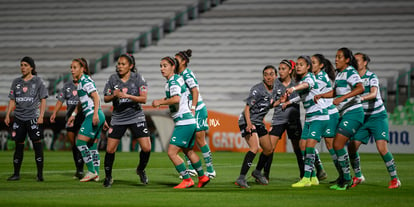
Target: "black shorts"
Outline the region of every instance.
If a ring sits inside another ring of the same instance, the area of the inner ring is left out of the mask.
[[[288,138],[296,140],[301,138],[302,130],[302,126],[300,120],[296,120],[298,121],[294,121],[279,125],[272,125],[272,128],[270,132],[268,133],[271,135],[281,137],[284,132],[287,131]]]
[[[245,129],[246,129],[247,124],[241,124],[243,125],[239,125],[240,131],[241,131],[241,135],[242,137],[246,137],[246,136],[251,134],[255,132],[257,132],[259,138],[268,134],[268,132],[264,125],[254,125],[256,129],[254,129],[250,132],[252,133],[247,133]]]
[[[85,118],[83,114],[77,114],[75,118],[73,126],[71,127],[66,126],[66,129],[67,131],[77,133],[81,127],[82,124]]]
[[[25,141],[27,134],[28,134],[33,143],[33,141],[37,141],[43,139],[43,128],[42,126],[37,124],[37,119],[36,119],[25,121],[20,120],[16,118],[14,120],[12,132],[12,139],[20,143]]]
[[[136,124],[121,125],[117,125],[111,126],[108,132],[108,137],[116,139],[121,139],[125,132],[128,128],[130,129],[132,134],[132,138],[138,138],[145,137],[149,137],[149,131],[147,127],[147,123],[144,121],[145,122],[134,123]]]

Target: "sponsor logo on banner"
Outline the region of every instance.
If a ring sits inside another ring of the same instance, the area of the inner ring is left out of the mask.
[[[389,125],[389,139],[388,146],[387,146],[390,152],[395,153],[414,153],[414,146],[412,143],[411,137],[414,133],[414,129],[412,127],[402,126]],[[359,149],[360,152],[367,152],[378,153],[375,140],[374,137],[370,137],[370,139],[366,145],[362,145]]]
[[[208,121],[209,129],[208,134],[209,140],[208,140],[211,151],[225,151],[242,152],[246,152],[250,149],[245,139],[241,135],[240,130],[238,124],[238,116],[227,114],[209,110],[208,113]],[[281,140],[279,140],[277,147],[275,151],[280,152],[286,152],[286,148],[285,146],[286,140],[284,134]],[[271,124],[266,123],[266,127],[269,129]]]

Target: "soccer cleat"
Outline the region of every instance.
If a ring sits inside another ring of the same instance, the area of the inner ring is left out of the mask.
[[[100,180],[99,174],[94,180],[95,182],[99,182]]]
[[[291,187],[310,187],[312,185],[311,182],[310,178],[303,177],[300,181],[291,185]]]
[[[328,176],[325,170],[323,169],[318,171],[317,172],[317,177],[319,181],[321,181],[327,179]]]
[[[250,188],[250,186],[248,185],[246,180],[244,179],[242,179],[238,178],[235,182],[235,184],[239,186],[241,188]]]
[[[82,179],[84,177],[84,173],[79,171],[78,173],[77,171],[73,177],[73,179]]]
[[[360,177],[353,177],[352,181],[353,179],[353,183],[351,187],[351,188],[355,187],[359,184],[365,182],[365,178],[363,175]]]
[[[38,182],[43,182],[44,180],[43,176],[39,175],[38,175],[36,179]]]
[[[317,177],[315,176],[316,177],[312,177],[310,178],[311,184],[312,186],[317,185],[319,185],[319,181]]]
[[[208,176],[204,175],[200,177],[198,177],[199,181],[198,184],[198,188],[202,188],[203,187],[207,184],[209,183],[210,179]]]
[[[194,186],[194,181],[190,178],[186,179],[183,179],[183,181],[181,183],[174,187],[174,189],[177,189],[190,188]]]
[[[214,172],[207,172],[205,173],[207,176],[208,177],[211,179],[214,179],[216,176],[216,171],[212,171]]]
[[[198,175],[197,171],[194,169],[187,169],[187,173],[191,176],[194,177]]]
[[[390,189],[395,189],[400,187],[401,185],[401,183],[399,179],[397,178],[393,178],[389,183],[388,189],[389,188]]]
[[[82,182],[87,182],[93,180],[97,177],[98,177],[98,174],[95,173],[97,172],[93,173],[88,171],[88,173],[79,181]]]
[[[268,185],[268,180],[262,175],[260,171],[256,170],[254,170],[251,175],[257,180],[255,181],[263,185]]]
[[[342,190],[342,191],[346,190],[352,186],[352,180],[343,180],[341,183],[337,184],[335,190]],[[335,189],[333,188],[332,187],[331,185],[331,188],[332,189]]]
[[[149,181],[147,175],[146,177],[146,173],[145,170],[138,170],[137,168],[136,172],[137,174],[140,178],[141,183],[145,185],[147,185]]]
[[[14,174],[8,178],[7,181],[15,181],[20,180],[20,176],[15,174]]]
[[[111,187],[113,183],[113,179],[110,177],[105,177],[103,184],[104,187],[106,188],[110,188]]]

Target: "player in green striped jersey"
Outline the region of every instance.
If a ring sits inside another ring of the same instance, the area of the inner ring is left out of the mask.
[[[160,65],[160,69],[163,77],[167,78],[167,82],[165,86],[165,91],[166,97],[161,99],[154,100],[151,105],[154,107],[158,107],[161,105],[168,105],[171,116],[175,124],[174,130],[172,134],[168,148],[168,155],[175,167],[178,173],[183,177],[183,181],[178,185],[173,188],[189,188],[194,186],[194,182],[189,175],[183,159],[177,154],[182,151],[189,158],[199,177],[198,187],[204,187],[210,180],[204,173],[200,159],[193,149],[195,138],[196,122],[192,113],[188,105],[188,99],[189,91],[185,84],[183,78],[175,73],[175,70],[177,66],[177,59],[169,57],[165,57],[161,59]]]
[[[73,80],[78,83],[77,90],[80,102],[68,120],[68,125],[72,125],[74,121],[76,114],[81,111],[85,116],[85,120],[84,120],[77,136],[76,145],[81,153],[84,161],[88,169],[88,173],[79,181],[84,182],[92,180],[98,181],[99,179],[100,157],[97,148],[97,143],[100,137],[100,134],[105,122],[105,117],[101,109],[99,95],[94,82],[91,78],[86,60],[83,57],[72,60],[71,69]]]
[[[347,48],[341,48],[337,50],[335,62],[338,72],[335,79],[334,89],[328,92],[314,96],[315,103],[321,98],[335,98],[332,103],[337,106],[341,117],[340,118],[333,144],[341,169],[340,174],[340,178],[335,185],[331,186],[331,189],[340,190],[345,190],[352,185],[352,181],[350,173],[350,163],[348,154],[345,148],[345,144],[353,137],[358,129],[362,126],[363,120],[363,111],[359,96],[364,90],[362,82],[356,70],[357,66],[356,61],[351,50]]]
[[[368,69],[368,64],[371,60],[365,53],[356,53],[355,58],[358,64],[358,72],[364,84],[364,92],[361,97],[363,107],[365,115],[363,126],[356,133],[352,142],[348,145],[348,149],[352,167],[353,167],[355,174],[352,187],[354,187],[360,183],[366,181],[361,171],[359,155],[357,151],[361,144],[367,144],[370,138],[372,136],[376,143],[378,151],[383,159],[391,179],[389,183],[389,188],[391,189],[400,187],[401,183],[398,177],[393,156],[386,146],[389,140],[388,116],[382,100],[379,85],[379,81],[376,75]]]
[[[175,57],[178,62],[178,66],[176,70],[177,74],[183,77],[186,84],[190,91],[189,98],[189,105],[193,114],[195,117],[197,126],[196,133],[196,139],[195,141],[199,147],[202,153],[206,166],[207,171],[206,174],[209,178],[215,178],[217,172],[214,170],[211,151],[208,144],[205,139],[206,135],[206,131],[208,130],[208,125],[207,121],[208,115],[207,109],[205,104],[200,93],[198,80],[193,72],[188,68],[188,64],[192,55],[192,49],[187,50],[178,52]],[[196,172],[193,168],[189,159],[185,157],[187,161],[189,173],[195,176]]]
[[[320,185],[314,170],[315,154],[315,146],[321,139],[322,135],[326,128],[329,118],[327,109],[323,107],[323,102],[314,103],[313,96],[322,93],[315,77],[312,72],[312,64],[309,56],[301,56],[297,59],[296,70],[296,78],[298,83],[297,85],[286,90],[286,94],[291,94],[295,91],[297,91],[300,97],[306,112],[305,117],[305,122],[302,133],[300,143],[301,149],[305,149],[305,162],[304,175],[299,182],[292,184],[292,187],[308,187],[312,185]]]
[[[324,55],[320,54],[315,54],[311,57],[312,63],[312,70],[320,87],[322,93],[324,93],[332,90],[332,83],[335,79],[335,70],[332,64]],[[324,107],[328,109],[329,119],[328,125],[323,135],[326,147],[331,157],[338,172],[340,171],[340,168],[335,151],[333,148],[333,143],[334,137],[336,133],[336,129],[339,119],[339,114],[336,106],[332,104],[333,99],[324,99],[322,100]],[[318,154],[316,154],[315,161],[315,166],[317,170],[317,176],[319,180],[327,179],[327,175],[322,166]]]

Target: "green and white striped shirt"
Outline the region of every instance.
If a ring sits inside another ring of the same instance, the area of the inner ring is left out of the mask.
[[[362,95],[360,96],[364,96],[368,94],[369,94],[372,87],[377,87],[378,89],[377,94],[375,99],[368,100],[364,100],[362,103],[365,115],[368,115],[377,114],[386,110],[382,100],[379,85],[379,81],[377,77],[374,73],[370,71],[366,71],[366,72],[361,78],[363,82],[364,87],[364,91]]]
[[[356,86],[358,83],[362,83],[362,81],[358,73],[354,67],[350,66],[347,67],[347,68],[342,71],[337,73],[335,81],[334,88],[336,93],[336,97],[340,97],[351,92]],[[337,105],[337,107],[341,116],[347,112],[357,108],[362,107],[360,99],[360,95],[359,95],[346,99]]]
[[[170,98],[174,96],[180,96],[180,102],[176,104],[170,105],[169,104],[169,109],[172,117],[176,125],[185,125],[194,124],[196,123],[191,111],[188,105],[189,95],[189,91],[182,77],[176,74],[174,74],[167,82],[165,86],[165,91],[167,99],[168,98]]]
[[[92,92],[97,91],[95,84],[95,82],[87,75],[83,74],[78,82],[78,85],[77,89],[82,108],[82,112],[84,113],[85,117],[91,114],[93,114],[94,110],[94,103],[92,98],[90,95]],[[99,106],[100,108],[100,103]]]
[[[320,89],[313,74],[308,72],[300,81],[298,85],[305,82],[309,84],[309,88],[302,90],[298,91],[298,93],[301,99],[306,112],[305,121],[306,122],[310,122],[316,120],[329,120],[329,118],[328,113],[326,108],[323,108],[322,102],[315,103],[314,100],[314,96],[320,94]]]

